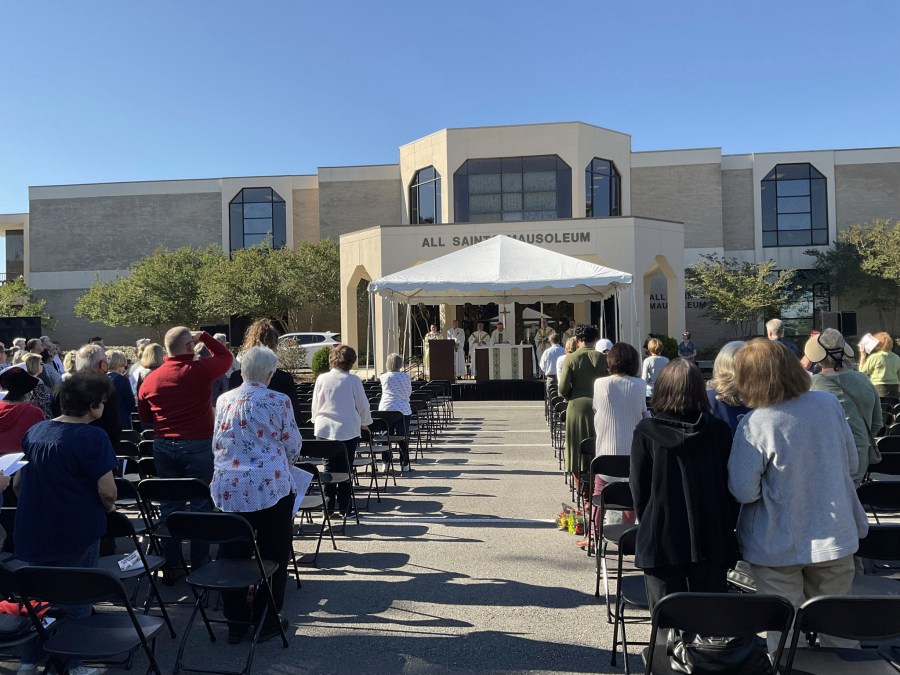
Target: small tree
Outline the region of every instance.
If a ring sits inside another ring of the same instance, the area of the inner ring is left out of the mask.
[[[892,332],[896,329],[898,306],[900,302],[900,221],[876,220],[874,225],[853,225],[839,233],[833,249],[825,251],[811,250],[805,252],[816,259],[815,268],[822,280],[829,284],[830,291],[836,296],[852,296],[859,305],[876,308],[882,325]]]
[[[332,348],[323,346],[314,353],[312,360],[311,368],[314,376],[317,377],[321,374],[326,372],[330,369],[329,356]]]
[[[13,317],[41,317],[42,328],[51,329],[56,325],[55,319],[45,311],[46,301],[42,299],[35,299],[34,292],[25,282],[21,276],[0,285],[0,316]]]
[[[716,323],[726,323],[730,325],[736,338],[747,338],[756,332],[757,326],[765,317],[776,313],[796,299],[800,290],[795,281],[796,271],[792,269],[782,270],[776,273],[774,260],[761,263],[745,262],[732,257],[723,257],[716,254],[703,254],[700,261],[689,266],[686,271],[686,287],[691,296],[704,298],[707,302],[703,315]]]
[[[158,331],[162,326],[179,325],[194,326],[220,318],[208,301],[205,289],[211,276],[220,274],[228,262],[219,247],[211,246],[203,249],[181,248],[171,251],[160,248],[150,255],[134,263],[129,269],[127,275],[117,275],[115,279],[105,282],[99,281],[85,292],[75,304],[76,314],[94,321],[113,326],[148,326]]]

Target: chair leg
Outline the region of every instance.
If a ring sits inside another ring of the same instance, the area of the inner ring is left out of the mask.
[[[173,673],[177,675],[182,665],[184,650],[194,621],[198,612],[202,610],[201,602],[208,592],[204,591],[198,594],[192,587],[196,600],[182,637],[176,657]],[[215,637],[210,626],[207,621],[206,626],[210,635],[211,641],[215,642]]]
[[[148,574],[148,595],[145,604],[145,609],[144,614],[149,614],[151,596],[156,598],[165,621],[169,629],[170,635],[174,640],[176,633],[170,619],[163,600],[157,586],[155,578],[159,571]]]

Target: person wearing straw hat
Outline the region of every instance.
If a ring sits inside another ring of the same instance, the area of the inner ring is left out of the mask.
[[[876,390],[867,376],[851,368],[849,361],[854,355],[854,351],[839,331],[828,327],[819,335],[811,336],[804,348],[804,355],[810,362],[819,364],[822,370],[812,377],[811,390],[825,391],[833,394],[841,403],[857,449],[859,462],[857,470],[852,473],[854,484],[859,487],[869,467],[869,449],[873,437],[880,429],[883,423],[880,399]]]

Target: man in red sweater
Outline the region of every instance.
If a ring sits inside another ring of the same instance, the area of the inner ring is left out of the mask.
[[[212,441],[214,418],[211,402],[212,384],[228,370],[234,358],[227,348],[204,331],[192,332],[186,327],[179,326],[169,330],[164,337],[168,355],[161,366],[150,373],[143,382],[138,394],[138,410],[142,422],[153,425],[155,437],[154,444],[154,461],[160,478],[196,478],[210,485],[213,473]],[[209,561],[209,546],[192,542],[191,551],[191,566],[195,569]],[[179,565],[178,549],[174,542],[167,540],[166,556],[170,569]],[[185,502],[166,502],[161,505],[162,517],[167,518],[170,513],[186,509]],[[211,353],[211,358],[195,360],[194,347],[198,341],[203,343]],[[212,505],[208,498],[191,504],[192,511],[212,511]]]

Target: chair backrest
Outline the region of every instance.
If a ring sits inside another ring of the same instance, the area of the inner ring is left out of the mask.
[[[579,448],[580,455],[593,457],[595,453],[596,445],[596,439],[593,437],[583,439],[580,443]]]
[[[900,596],[820,596],[806,601],[797,612],[794,637],[792,641],[792,653],[799,633],[813,632],[853,640],[883,640],[900,636]],[[789,657],[788,668],[792,661]]]
[[[303,426],[299,428],[301,435],[302,440],[315,440],[316,437],[314,427]]]
[[[115,453],[119,456],[136,457],[140,456],[139,441],[135,442],[131,440],[120,439]]]
[[[651,672],[654,649],[663,649],[662,645],[656,644],[658,629],[675,629],[707,636],[730,637],[767,631],[780,631],[781,635],[773,660],[779,664],[789,628],[794,617],[793,607],[787,600],[779,596],[758,594],[710,593],[694,593],[681,592],[668,595],[661,599],[653,609],[649,653],[647,659],[647,673]]]
[[[567,410],[568,404],[567,402],[563,400],[556,403],[553,407],[553,412],[557,415]]]
[[[601,455],[596,457],[591,461],[590,472],[592,477],[598,474],[615,478],[627,479],[630,474],[630,456],[626,455]]]
[[[900,436],[892,435],[894,436],[886,436],[876,439],[876,445],[881,453],[900,453]],[[874,469],[879,465],[872,465]]]
[[[886,431],[886,435],[891,436],[900,436],[900,424],[896,422],[887,427]]]
[[[182,541],[189,540],[212,544],[221,544],[235,542],[246,542],[251,543],[255,541],[252,527],[246,519],[238,514],[232,513],[190,512],[179,511],[168,516],[167,523],[170,532],[175,539]]]
[[[318,481],[320,472],[318,468],[314,463],[306,462],[297,462],[293,465],[298,468],[311,474],[313,477],[311,484]]]
[[[142,457],[153,457],[154,439],[145,439],[140,441],[138,445],[139,449],[139,455]]]
[[[882,452],[882,459],[879,463],[870,465],[869,470],[871,474],[900,475],[900,452]],[[877,440],[881,441],[888,440],[895,440],[900,441],[900,436],[890,436]],[[879,450],[881,445],[879,442]]]
[[[116,501],[127,500],[132,500],[136,502],[136,504],[140,504],[140,497],[136,487],[132,482],[124,478],[115,478],[115,482],[117,490]]]
[[[130,538],[134,539],[136,535],[134,528],[130,520],[123,513],[116,511],[106,513],[107,523],[106,536],[116,538]]]
[[[856,555],[869,559],[883,561],[889,561],[900,560],[900,524],[869,524],[868,535],[859,541],[859,548]]]
[[[120,440],[125,440],[137,444],[142,440],[141,433],[139,430],[133,429],[123,429],[120,433]]]
[[[403,419],[403,413],[396,411],[388,411],[372,411],[372,415],[373,419],[382,419],[387,423],[389,427],[393,424]]]
[[[602,490],[600,494],[601,510],[633,510],[633,499],[628,482],[622,481],[618,481],[607,484]]]
[[[876,512],[882,511],[891,512],[900,511],[900,481],[872,481],[862,484],[857,490],[857,496],[864,507]],[[875,464],[874,468],[876,473],[879,466]]]
[[[29,566],[23,566],[13,573],[23,596],[39,599],[46,602],[62,604],[77,604],[92,603],[111,599],[127,603],[127,597],[125,589],[121,582],[109,572],[99,569]]]
[[[307,457],[327,459],[335,457],[344,456],[347,454],[346,445],[341,441],[316,439],[312,440],[304,441],[301,449],[300,456]]]
[[[138,491],[141,498],[144,502],[179,501],[188,501],[198,499],[210,498],[210,489],[208,485],[198,479],[192,478],[148,478],[138,483]]]
[[[138,465],[139,473],[142,479],[154,478],[158,476],[155,464],[155,460],[151,457],[141,457],[138,461]]]

